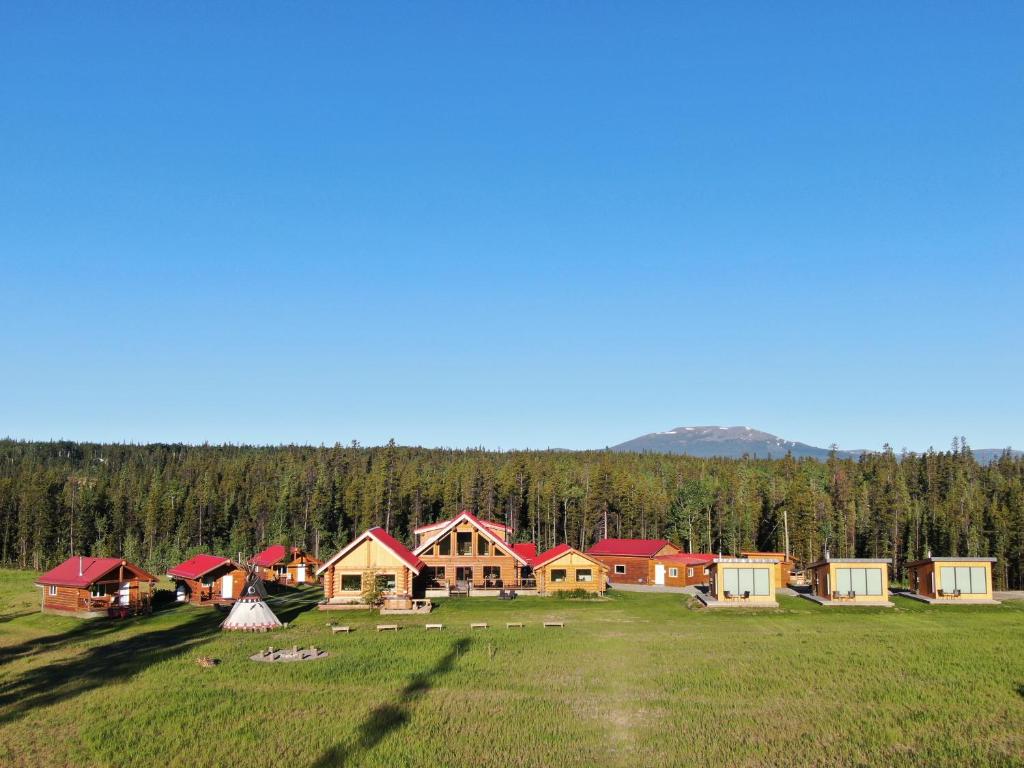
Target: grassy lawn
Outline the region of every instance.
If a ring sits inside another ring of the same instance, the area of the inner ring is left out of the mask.
[[[0,766],[293,766],[305,768],[336,766],[687,766],[1024,765],[1024,603],[987,607],[933,607],[896,597],[896,609],[829,609],[782,596],[780,610],[715,612],[690,609],[680,595],[619,593],[604,601],[462,599],[443,603],[429,618],[447,625],[443,633],[423,631],[424,617],[387,617],[405,627],[398,633],[375,633],[376,615],[309,611],[319,594],[311,588],[274,607],[290,628],[265,635],[220,634],[218,611],[184,606],[121,622],[87,621],[40,615],[33,574],[0,570]],[[310,663],[257,664],[246,657],[267,645],[317,644],[331,657]],[[354,634],[332,636],[325,626],[328,619],[351,623]],[[215,656],[223,663],[207,670],[194,662],[199,655]],[[565,630],[540,628],[544,619],[565,620]],[[490,630],[469,631],[471,621],[490,621]],[[505,630],[505,621],[526,621],[525,630]]]

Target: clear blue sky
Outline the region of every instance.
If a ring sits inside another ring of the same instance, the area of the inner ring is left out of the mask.
[[[501,447],[602,447],[651,431],[693,424],[745,424],[805,442],[846,447],[946,448],[955,433],[979,447],[1024,446],[1024,4],[949,2],[832,4],[565,2],[469,3],[45,3],[8,0],[0,5],[0,433],[17,437],[145,441],[348,442]]]

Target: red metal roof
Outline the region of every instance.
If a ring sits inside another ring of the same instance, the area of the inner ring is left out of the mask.
[[[261,567],[267,568],[271,567],[284,559],[287,551],[285,546],[281,545],[273,545],[252,557],[249,562],[254,565]]]
[[[563,543],[556,546],[534,557],[531,562],[532,568],[538,568],[568,552],[573,551],[573,548],[567,544]]]
[[[674,562],[688,565],[705,563],[709,563],[715,559],[716,555],[703,553],[674,553],[676,554],[658,556],[657,559],[661,560]]]
[[[222,557],[206,554],[199,554],[180,564],[168,570],[169,576],[195,580],[199,579],[208,573],[221,566],[233,563],[229,558]]]
[[[644,557],[653,557],[665,546],[671,544],[667,539],[619,539],[609,538],[598,542],[586,551],[588,555],[614,555]]]
[[[493,544],[500,549],[510,554],[524,564],[528,565],[527,559],[498,535],[493,532],[493,527],[502,525],[479,519],[468,510],[464,510],[457,516],[447,521],[444,527],[417,547],[416,552],[425,551],[447,530],[454,528],[460,521],[465,520],[478,528],[486,537],[490,538]]]
[[[521,543],[512,544],[512,550],[529,562],[532,559],[537,556],[537,545],[531,542],[525,542]]]
[[[156,578],[136,566],[119,558],[100,558],[81,556],[73,556],[56,567],[45,573],[36,581],[37,584],[76,587],[87,587],[101,579],[123,563],[132,571],[134,576],[147,581],[156,581]]]

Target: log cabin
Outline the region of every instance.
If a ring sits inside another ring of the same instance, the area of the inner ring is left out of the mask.
[[[497,595],[503,590],[535,592],[536,586],[529,560],[506,541],[507,527],[499,523],[481,520],[466,509],[452,519],[431,525],[425,532],[422,527],[415,530],[419,543],[412,553],[426,564],[423,590],[427,597],[451,595]]]
[[[73,556],[40,577],[35,584],[43,589],[41,612],[76,616],[81,618],[122,617],[151,612],[152,606],[152,594],[157,578],[135,565],[121,558]]]
[[[709,567],[715,558],[714,554],[698,553],[680,553],[662,555],[655,558],[655,563],[664,565],[664,585],[675,587],[682,587],[707,584],[709,577]]]
[[[239,598],[247,576],[245,569],[231,559],[207,554],[199,554],[169,569],[167,575],[174,581],[177,601],[200,605],[230,604]]]
[[[992,557],[933,557],[930,552],[926,558],[907,563],[909,591],[903,595],[933,604],[999,604],[993,597],[992,582],[992,566],[997,560]]]
[[[321,565],[315,575],[322,580],[327,605],[357,604],[363,602],[363,594],[377,587],[385,598],[395,597],[412,602],[414,581],[426,568],[424,562],[382,528],[376,527],[366,531]]]
[[[807,597],[817,603],[828,606],[861,606],[892,607],[889,597],[889,560],[872,558],[832,558],[826,553],[824,558],[810,565],[807,569],[810,575],[810,592]]]
[[[531,563],[539,594],[550,595],[558,592],[579,590],[597,594],[604,594],[607,581],[607,567],[599,561],[573,548],[567,544],[561,544],[534,557]]]
[[[322,563],[316,558],[308,554],[300,547],[288,547],[279,544],[270,546],[251,558],[248,562],[257,568],[260,576],[265,582],[273,582],[284,585],[315,584],[317,580],[315,574]]]
[[[794,562],[793,558],[781,552],[740,551],[740,557],[744,558],[765,559],[774,560],[778,565],[776,572],[776,589],[780,589],[790,584]]]
[[[707,593],[699,592],[698,597],[708,608],[777,608],[776,591],[778,561],[771,559],[718,557],[709,565],[709,584]]]
[[[666,565],[657,561],[659,557],[680,553],[680,549],[666,539],[610,539],[602,539],[587,550],[587,555],[603,563],[608,569],[608,580],[610,584],[665,585]]]

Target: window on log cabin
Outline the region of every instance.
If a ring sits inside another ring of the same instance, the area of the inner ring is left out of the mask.
[[[435,566],[430,569],[430,578],[435,581],[441,581],[445,580],[446,576],[445,566]]]
[[[687,569],[687,577],[693,577],[694,573],[694,569],[691,567]]]
[[[56,585],[50,585],[48,588],[48,594],[51,596],[56,596],[58,592],[58,589]]]
[[[393,574],[378,574],[377,579],[378,588],[387,591],[394,591],[396,587],[396,575],[392,573]]]
[[[362,578],[360,574],[343,574],[341,577],[341,589],[344,591],[360,591],[362,587]]]
[[[501,579],[501,570],[499,566],[483,566],[483,576],[485,580],[496,581]]]
[[[457,532],[457,556],[472,556],[472,532]]]
[[[590,582],[593,580],[592,571],[591,569],[576,569],[576,582]]]
[[[567,573],[565,569],[552,569],[551,574],[551,581],[554,583],[560,583],[565,582],[567,577]]]
[[[669,571],[669,576],[673,578],[679,577],[678,576],[678,568],[670,568]]]
[[[438,542],[437,549],[437,554],[440,556],[449,556],[451,553],[451,535],[446,535]]]
[[[107,592],[106,585],[102,584],[94,584],[91,588],[90,593],[91,597],[98,598],[106,596]]]
[[[626,573],[626,566],[621,564],[614,565],[614,570],[615,574],[621,575]]]
[[[484,537],[478,534],[477,539],[477,556],[488,556],[490,553],[490,542]]]

